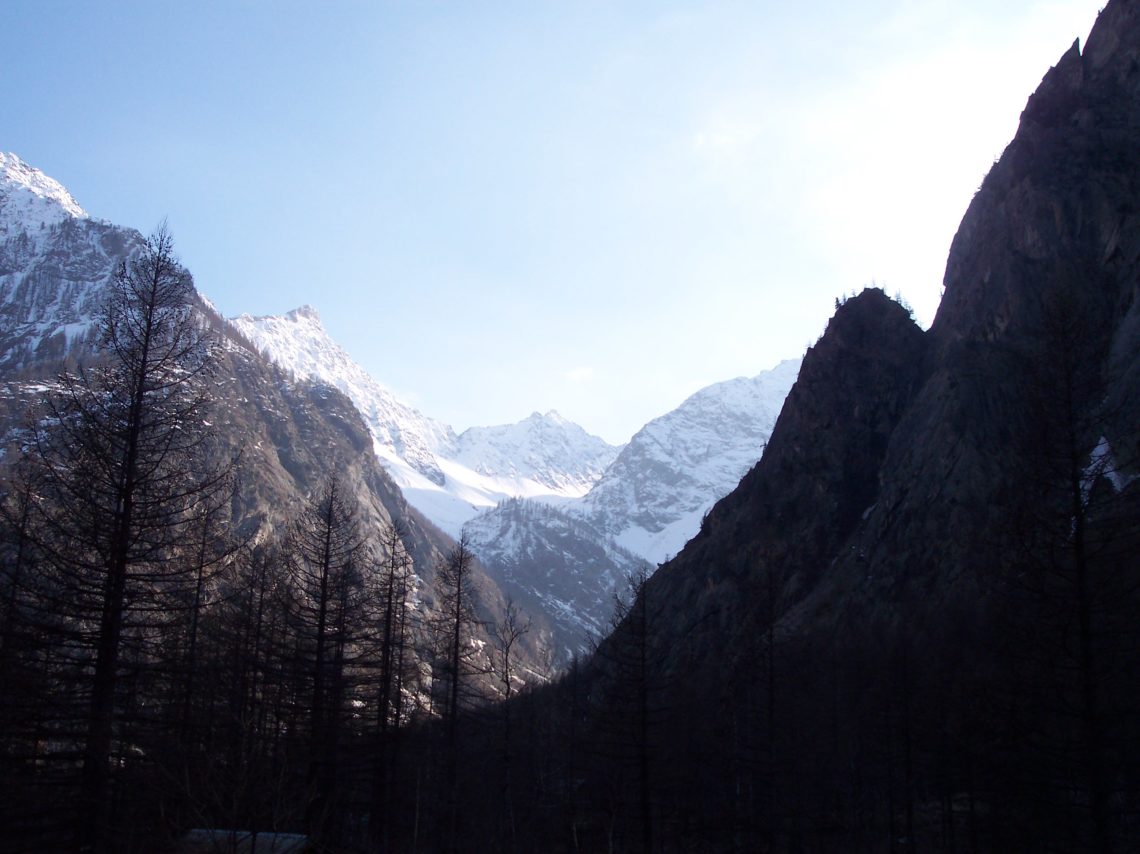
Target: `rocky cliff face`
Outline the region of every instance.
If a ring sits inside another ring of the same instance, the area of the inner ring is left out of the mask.
[[[924,611],[945,601],[1000,534],[1014,506],[1029,501],[1020,466],[1043,388],[1056,382],[1067,361],[1079,359],[1087,384],[1074,390],[1076,411],[1104,413],[1079,436],[1087,460],[1103,434],[1125,469],[1136,446],[1138,284],[1140,274],[1140,86],[1140,12],[1134,3],[1114,3],[1101,15],[1083,54],[1075,44],[1048,73],[1026,107],[1017,136],[987,177],[966,214],[949,254],[943,303],[929,333],[923,333],[881,293],[869,291],[843,305],[807,357],[760,464],[711,512],[697,539],[652,579],[664,601],[690,601],[725,583],[756,586],[769,565],[776,573],[787,630],[817,628],[841,610],[880,609],[884,602],[925,602]],[[1049,335],[1059,316],[1078,325],[1079,349],[1065,353]],[[731,614],[733,594],[716,594],[719,603]]]
[[[878,477],[894,431],[918,390],[927,370],[928,338],[905,310],[878,290],[869,290],[843,303],[818,343],[806,353],[798,378],[787,399],[762,459],[731,493],[710,511],[698,534],[675,560],[665,564],[648,585],[662,610],[662,626],[676,625],[706,655],[716,656],[724,644],[723,631],[752,624],[751,608],[770,582],[782,592],[785,608],[801,601],[818,586],[829,565],[877,503],[881,484]],[[718,614],[715,624],[704,623],[706,613]]]
[[[1075,43],[1049,72],[1023,112],[1018,133],[982,185],[965,216],[951,249],[945,280],[945,296],[931,330],[947,360],[980,343],[996,347],[1039,334],[1061,292],[1103,350],[1093,358],[1102,359],[1110,383],[1117,440],[1136,454],[1135,431],[1140,404],[1125,391],[1136,388],[1140,319],[1137,278],[1140,273],[1140,220],[1135,203],[1140,185],[1140,165],[1137,161],[1140,88],[1140,10],[1132,3],[1111,3],[1101,12],[1083,53]]]
[[[26,366],[53,361],[58,363],[87,345],[106,285],[110,280],[116,262],[137,247],[133,237],[104,223],[85,221],[66,221],[57,225],[47,226],[32,237],[22,230],[0,244],[0,368],[6,371],[17,371]]]

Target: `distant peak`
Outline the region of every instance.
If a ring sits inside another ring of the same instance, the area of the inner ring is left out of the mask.
[[[557,411],[552,409],[543,414],[538,411],[535,411],[529,416],[529,420],[536,420],[562,422],[564,420]]]
[[[56,209],[55,222],[67,217],[82,219],[88,218],[88,214],[79,205],[63,185],[26,163],[13,153],[0,152],[0,194],[7,197],[9,202],[14,201],[16,196],[24,196],[25,206],[30,202],[49,203],[50,207]],[[47,212],[41,211],[41,215]]]
[[[544,413],[535,411],[519,424],[529,424],[538,426],[547,425],[560,428],[573,427],[578,426],[573,422],[567,419],[555,410],[551,409]]]
[[[320,317],[316,308],[309,304],[305,304],[285,314],[286,318],[290,320],[310,319],[315,321],[320,322]]]

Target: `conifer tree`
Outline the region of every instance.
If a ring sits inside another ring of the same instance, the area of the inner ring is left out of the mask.
[[[367,559],[367,542],[360,528],[355,507],[337,477],[329,477],[319,494],[312,498],[293,527],[290,541],[293,564],[290,609],[297,633],[297,665],[307,684],[310,749],[308,778],[309,802],[307,821],[309,832],[317,836],[337,833],[336,786],[345,703],[348,693],[346,659],[361,627],[364,607],[362,565]]]
[[[74,664],[78,680],[72,688],[87,705],[81,734],[83,763],[78,836],[83,850],[102,851],[109,846],[112,770],[120,703],[118,693],[122,663],[145,656],[145,638],[175,602],[188,577],[179,554],[198,508],[224,487],[229,466],[210,467],[205,460],[210,433],[204,416],[208,402],[204,381],[211,365],[211,338],[197,311],[193,281],[174,255],[172,237],[162,224],[137,253],[118,267],[101,321],[101,350],[75,372],[62,375],[45,402],[44,418],[37,421],[28,451],[37,464],[42,500],[37,504],[36,541],[53,589],[40,599],[42,607],[62,614],[71,627],[62,637],[75,648],[64,657]]]

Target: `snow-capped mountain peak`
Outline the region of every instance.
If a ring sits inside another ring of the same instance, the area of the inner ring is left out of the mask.
[[[544,414],[536,412],[519,422],[503,426],[469,428],[458,437],[456,459],[482,474],[498,474],[520,479],[527,479],[546,486],[559,495],[570,496],[585,495],[620,451],[552,410]]]
[[[429,418],[402,401],[379,383],[344,351],[327,333],[316,310],[311,305],[304,305],[281,316],[251,316],[245,313],[229,322],[254,343],[264,355],[299,378],[326,383],[344,392],[359,410],[372,433],[377,454],[401,487],[441,487],[446,478],[436,458],[436,451],[452,447],[456,439],[449,426]]]
[[[23,161],[16,154],[0,152],[0,222],[8,233],[18,230],[32,232],[58,224],[67,219],[88,219],[88,215],[67,190],[58,182]]]
[[[297,321],[310,320],[320,325],[320,317],[316,308],[309,304],[305,304],[288,312],[285,316],[286,319]]]
[[[563,417],[556,410],[550,409],[545,414],[535,411],[525,420],[535,422],[548,422],[562,424],[568,424],[573,423]]]
[[[230,319],[231,323],[250,338],[263,353],[301,378],[318,380],[340,387],[355,381],[376,384],[327,333],[316,310],[307,304],[279,316],[253,316],[246,314]]]
[[[11,153],[0,153],[0,336],[0,368],[17,369],[29,361],[61,359],[86,347],[104,301],[105,288],[118,261],[134,252],[142,240],[138,233],[92,218],[78,205],[70,193],[58,182]]]

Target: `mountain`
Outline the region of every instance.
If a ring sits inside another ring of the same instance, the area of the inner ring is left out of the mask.
[[[435,455],[439,449],[453,447],[457,438],[449,426],[424,416],[379,384],[327,335],[315,308],[305,305],[282,316],[253,317],[245,315],[230,319],[230,323],[242,334],[255,344],[262,354],[299,379],[319,381],[337,388],[348,396],[369,426],[377,454],[401,487],[410,487],[425,480],[438,487],[446,482]]]
[[[26,384],[34,395],[41,386],[30,378],[53,378],[59,368],[96,358],[93,334],[108,297],[109,285],[121,263],[139,252],[145,240],[138,232],[91,218],[58,183],[9,153],[0,156],[4,169],[0,182],[0,260],[0,339],[9,341],[0,370],[13,393]],[[246,453],[257,459],[262,480],[254,489],[274,483],[273,491],[293,492],[287,501],[261,508],[274,517],[311,488],[323,468],[306,449],[317,443],[340,449],[347,434],[352,447],[360,443],[344,425],[359,420],[343,398],[316,387],[288,380],[232,333],[217,354],[225,365],[220,372],[218,405],[234,425],[234,442],[241,436],[248,442]],[[207,301],[195,292],[200,323],[226,329]],[[386,483],[384,501],[401,500],[394,486]],[[291,439],[308,432],[310,442],[295,448]]]
[[[717,500],[730,492],[761,457],[781,406],[799,371],[799,360],[789,360],[753,378],[739,378],[704,388],[685,400],[678,408],[652,421],[636,433],[584,498],[541,509],[530,502],[509,501],[468,521],[462,532],[506,593],[526,603],[542,603],[552,622],[556,647],[564,653],[586,650],[587,640],[604,634],[614,610],[615,596],[625,595],[628,581],[679,551],[698,530],[704,516]]]
[[[574,496],[585,494],[613,461],[617,449],[552,410],[544,414],[536,412],[516,424],[488,427],[471,427],[460,434],[455,444],[454,459],[478,474],[519,484],[517,495],[525,493],[525,484],[536,484],[547,489],[551,495]]]
[[[621,449],[611,446],[554,412],[536,413],[514,425],[469,428],[461,434],[405,404],[364,370],[327,334],[315,309],[306,306],[279,317],[237,317],[229,321],[273,362],[297,377],[318,380],[346,393],[370,427],[375,451],[410,503],[452,536],[462,533],[498,584],[519,601],[546,608],[561,658],[607,626],[615,598],[626,578],[676,553],[697,530],[703,514],[735,485],[760,456],[779,409],[798,372],[799,360],[789,360],[755,377],[730,380],[698,391],[673,411],[648,423]],[[545,502],[551,507],[541,510],[521,498]]]
[[[718,499],[729,493],[761,456],[782,405],[799,372],[800,360],[788,360],[752,378],[739,378],[708,386],[689,397],[676,409],[655,419],[636,433],[580,504],[573,505],[572,512],[582,516],[624,548],[656,564],[677,553],[697,530],[702,517]]]
[[[0,153],[0,370],[8,373],[38,362],[59,360],[78,351],[85,343],[101,306],[102,296],[119,260],[138,248],[140,236],[91,218],[61,185],[11,154]]]
[[[275,363],[298,377],[320,381],[340,389],[351,399],[373,433],[375,451],[411,503],[452,536],[458,536],[463,523],[506,498],[524,496],[578,497],[586,492],[618,450],[554,412],[533,415],[514,425],[471,428],[458,436],[448,425],[425,416],[399,399],[361,368],[326,332],[315,309],[305,306],[282,317],[237,317],[229,321]]]
[[[624,594],[628,579],[652,568],[643,558],[616,545],[611,539],[578,516],[540,501],[512,498],[473,518],[463,528],[464,537],[506,594],[531,612],[544,614],[550,623],[552,650],[559,665],[566,665],[573,654],[586,654],[592,647],[592,642],[607,633],[616,595]]]
[[[419,438],[454,442],[449,430],[376,393],[367,426],[351,400],[339,388],[299,375],[287,375],[214,311],[208,300],[195,291],[197,322],[214,328],[223,345],[216,348],[212,422],[224,446],[242,455],[241,488],[233,503],[231,527],[261,540],[283,530],[332,473],[337,473],[360,508],[365,524],[374,531],[399,519],[406,531],[405,543],[412,558],[421,610],[430,610],[435,570],[455,543],[408,504],[398,484],[370,451],[377,446],[370,429],[383,416],[393,425],[390,442],[402,442],[404,466],[409,458],[430,473],[432,457]],[[90,217],[60,184],[11,154],[0,154],[0,405],[5,433],[11,438],[63,368],[97,359],[94,336],[116,268],[139,252],[145,240],[138,232]],[[505,598],[480,567],[475,574],[479,608],[487,622],[495,621]],[[320,328],[315,314],[299,311],[289,323],[291,331]],[[345,360],[342,375],[349,390],[372,383]],[[315,333],[297,338],[310,347],[320,337]],[[335,349],[321,358],[336,358]]]
[[[68,220],[87,220],[89,216],[66,189],[60,183],[27,164],[14,154],[0,152],[0,232],[5,239],[22,234],[31,239],[43,233],[50,226],[56,226]]]
[[[696,536],[646,581],[624,619],[587,665],[551,692],[541,707],[571,732],[559,747],[543,744],[542,761],[570,768],[576,790],[604,795],[568,798],[546,825],[576,821],[581,846],[690,850],[1122,851],[1138,847],[1136,803],[1140,651],[1140,418],[1140,2],[1109,0],[1082,50],[1074,43],[1029,98],[1015,137],[981,184],[950,247],[942,305],[929,332],[877,288],[844,301],[804,361],[758,464],[705,517]],[[537,829],[529,844],[540,849],[557,843]],[[606,745],[595,759],[581,758],[595,744]]]

